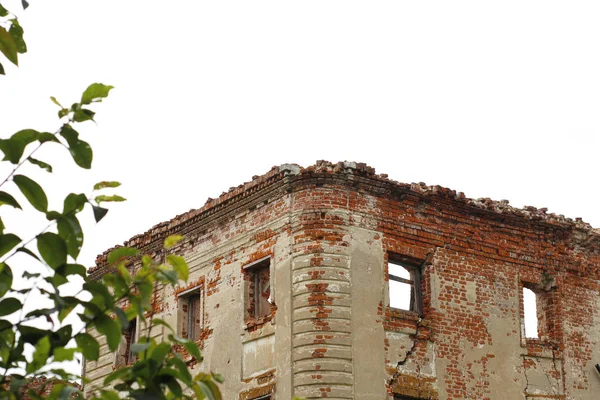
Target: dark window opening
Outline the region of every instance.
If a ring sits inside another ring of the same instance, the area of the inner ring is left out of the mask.
[[[200,340],[202,332],[202,287],[197,287],[179,296],[179,306],[180,317],[179,319],[180,331],[181,337],[196,341]]]
[[[270,257],[246,268],[245,269],[245,278],[247,281],[247,306],[246,304],[247,317],[257,319],[269,316],[272,310],[271,303],[270,267]]]
[[[137,320],[133,318],[129,323],[127,327],[123,330],[123,334],[121,340],[121,342],[117,351],[115,362],[115,366],[119,367],[131,364],[136,361],[136,355],[133,353],[132,348],[136,341],[137,329]]]
[[[137,319],[133,318],[130,322],[126,332],[126,348],[125,352],[126,356],[126,364],[129,364],[135,361],[136,358],[135,355],[132,351],[132,345],[135,343],[137,330]]]

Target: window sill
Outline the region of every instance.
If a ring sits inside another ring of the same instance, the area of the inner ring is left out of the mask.
[[[245,328],[247,331],[251,331],[259,329],[267,323],[272,321],[274,317],[274,313],[271,313],[267,315],[259,318],[252,318],[245,321]]]
[[[418,321],[422,319],[420,315],[416,312],[407,310],[394,308],[390,307],[389,310],[389,317],[399,319],[418,322]]]
[[[274,315],[270,315],[268,319],[265,317],[257,320],[251,319],[253,320],[246,321],[242,335],[242,341],[243,343],[272,335],[275,333],[274,319]]]
[[[527,350],[525,355],[535,357],[543,357],[552,358],[554,350],[558,350],[558,346],[552,341],[548,339],[530,338],[525,338],[521,345]]]
[[[113,364],[112,369],[114,372],[123,368],[131,367],[138,361],[136,360],[132,360],[132,361],[125,364]]]

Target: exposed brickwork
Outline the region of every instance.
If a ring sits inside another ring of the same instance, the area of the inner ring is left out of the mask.
[[[26,400],[37,398],[40,396],[47,397],[49,396],[55,385],[61,384],[67,386],[71,386],[81,390],[83,388],[79,383],[66,381],[52,377],[40,376],[38,377],[30,378],[26,383],[21,386],[16,394],[19,399]],[[3,385],[6,389],[10,387],[10,379],[7,379],[7,383]],[[73,395],[69,397],[75,397],[75,393]]]
[[[226,375],[225,398],[251,399],[270,393],[280,400],[302,395],[307,398],[366,399],[392,398],[394,394],[420,399],[511,399],[515,398],[594,399],[600,390],[600,377],[593,368],[600,360],[600,233],[584,222],[549,213],[544,209],[511,207],[508,202],[466,198],[463,194],[437,186],[398,183],[362,164],[320,162],[308,168],[285,164],[206,203],[204,207],[178,216],[125,243],[158,256],[165,236],[176,233],[187,235],[174,251],[184,255],[190,264],[190,280],[203,287],[203,344],[205,360],[193,366],[202,370],[217,369]],[[388,259],[391,255],[420,268],[421,313],[390,308]],[[270,256],[271,313],[257,322],[248,317],[254,313],[252,285],[244,266]],[[537,295],[539,339],[524,337],[522,287],[531,288]],[[193,285],[173,291],[167,288],[157,301],[156,313],[177,325],[176,297]],[[97,278],[107,271],[104,253],[90,275]],[[97,362],[90,373],[101,378],[103,370]]]

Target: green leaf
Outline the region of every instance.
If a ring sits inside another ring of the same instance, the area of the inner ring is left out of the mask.
[[[83,399],[83,397],[79,389],[76,387],[68,385],[63,385],[65,386],[61,388],[58,398],[58,400],[71,400],[75,398],[82,399]],[[74,396],[77,392],[78,396]]]
[[[1,191],[0,192],[0,205],[5,205],[3,204],[9,205],[15,208],[21,209],[21,207],[17,201],[15,200],[13,196],[5,192]]]
[[[58,330],[54,332],[52,332],[51,337],[51,342],[54,347],[62,347],[66,346],[71,339],[72,335],[72,325],[65,325]]]
[[[69,361],[73,360],[75,352],[77,352],[78,348],[72,348],[66,349],[63,347],[59,347],[54,349],[54,361],[58,362],[61,361]]]
[[[84,92],[81,99],[81,104],[89,104],[94,101],[101,101],[102,98],[106,98],[108,95],[110,90],[114,88],[113,86],[110,86],[99,83],[94,83],[89,86]]]
[[[34,253],[30,250],[24,247],[21,247],[16,250],[17,252],[21,252],[27,254],[32,257],[39,261],[40,261],[39,257]]]
[[[173,380],[168,380],[167,383],[166,383],[169,389],[175,397],[176,398],[182,398],[183,396],[183,391],[180,384],[178,383],[176,379],[171,379]]]
[[[26,381],[22,375],[11,374],[10,387],[10,392],[15,393],[17,393],[22,386],[26,383]]]
[[[201,380],[197,382],[197,384],[201,391],[208,399],[213,400],[222,400],[222,398],[219,390],[215,383],[209,380]]]
[[[68,253],[74,260],[78,257],[84,241],[83,231],[76,216],[70,215],[59,219],[57,223],[58,234],[66,243]]]
[[[17,46],[12,36],[6,29],[0,26],[0,50],[13,64],[18,65]]]
[[[131,346],[131,350],[134,354],[138,354],[144,351],[150,347],[151,345],[151,343],[136,343]]]
[[[52,102],[61,108],[64,108],[58,101],[54,96],[51,96],[50,98]]]
[[[24,325],[19,325],[18,329],[21,335],[21,340],[27,343],[34,344],[38,342],[42,338],[48,336],[48,331],[33,327]]]
[[[64,304],[59,307],[60,309],[58,314],[58,318],[61,323],[73,310],[79,303],[79,301],[77,298],[69,296],[64,296],[60,298],[64,301]]]
[[[58,115],[59,119],[60,119],[68,115],[70,111],[66,108],[61,108],[63,109],[59,110]]]
[[[91,293],[94,298],[94,302],[97,304],[100,299],[102,304],[105,306],[104,309],[111,309],[114,305],[114,299],[107,287],[103,284],[99,282],[93,281],[89,281],[84,284],[83,288]]]
[[[23,38],[23,30],[16,19],[12,19],[11,22],[12,24],[9,30],[9,32],[13,38],[18,53],[27,53],[27,47],[25,42]]]
[[[101,313],[97,318],[95,322],[95,326],[99,332],[106,336],[106,339],[110,350],[113,351],[117,349],[119,345],[121,337],[121,331],[119,325],[113,320],[109,317]]]
[[[139,254],[139,252],[137,249],[128,247],[121,247],[111,251],[108,255],[107,260],[109,264],[112,264],[124,258],[129,257],[135,256]]]
[[[167,322],[162,319],[158,318],[153,318],[152,321],[153,324],[157,325],[161,325],[166,327],[173,333],[175,333],[173,328]]]
[[[170,264],[177,273],[179,278],[185,281],[189,280],[188,279],[189,273],[189,268],[183,257],[175,255],[168,255],[167,258],[168,263]]]
[[[121,368],[108,375],[104,380],[104,384],[107,385],[111,382],[112,382],[130,373],[131,372],[129,368]]]
[[[13,234],[7,234],[3,235],[0,235],[0,257],[4,255],[14,248],[15,246],[21,242],[21,239],[17,236]]]
[[[116,392],[112,391],[101,390],[101,399],[104,400],[120,400],[120,398],[118,394]]]
[[[6,293],[12,286],[13,276],[11,268],[5,263],[0,263],[0,297],[3,297]]]
[[[5,71],[3,66],[0,62],[0,75],[5,75]]]
[[[168,364],[172,365],[177,368],[180,374],[179,379],[187,385],[190,386],[192,385],[192,378],[186,364],[178,357],[172,357],[167,360]]]
[[[78,264],[64,264],[56,269],[56,273],[66,277],[70,275],[76,275],[80,276],[84,278],[86,277],[87,272],[86,268],[82,265]]]
[[[196,360],[201,361],[202,357],[198,346],[195,342],[187,340],[186,340],[183,344],[188,353],[193,356]]]
[[[164,266],[160,266],[159,271],[168,281],[170,283],[173,285],[176,285],[178,280],[179,275],[178,274],[175,270],[168,268],[167,267],[163,265]]]
[[[88,143],[79,139],[79,133],[73,129],[70,125],[66,124],[61,128],[60,135],[63,136],[69,145],[69,150],[76,164],[82,168],[87,169],[91,168],[93,157],[92,149]]]
[[[164,242],[164,247],[167,249],[169,249],[176,245],[177,243],[183,239],[183,236],[181,235],[171,235],[167,237]]]
[[[9,315],[21,309],[23,305],[22,304],[18,299],[14,298],[6,298],[1,301],[0,302],[0,316],[4,316]]]
[[[58,318],[61,323],[71,312],[72,312],[76,305],[77,304],[70,304],[61,309],[58,314]]]
[[[11,136],[11,139],[17,140],[26,144],[32,143],[33,142],[39,139],[40,134],[41,133],[33,129],[25,129],[17,132]]]
[[[95,114],[96,113],[92,111],[87,109],[79,108],[74,111],[73,120],[76,122],[83,122],[88,120],[92,120],[93,122],[93,118]]]
[[[22,6],[24,10],[28,8],[29,7],[29,3],[25,0],[20,1],[22,2]]]
[[[43,169],[44,169],[48,172],[52,173],[52,166],[44,162],[39,160],[29,156],[27,160],[31,163],[38,166]]]
[[[87,197],[83,194],[77,194],[71,193],[65,198],[64,202],[63,213],[65,215],[69,213],[75,212],[76,213],[81,211],[84,207],[87,201]]]
[[[27,199],[35,209],[42,212],[46,212],[48,207],[48,200],[44,191],[41,186],[31,179],[23,175],[14,175],[13,180]]]
[[[60,143],[60,142],[56,137],[55,135],[48,132],[39,132],[38,141],[41,143],[49,142]]]
[[[50,267],[54,269],[66,263],[67,257],[67,247],[63,239],[59,236],[51,232],[47,232],[37,236],[37,247],[40,254],[44,260]]]
[[[159,365],[163,363],[163,362],[170,352],[171,350],[171,344],[163,342],[163,343],[158,344],[153,350],[151,354],[151,359],[155,361]]]
[[[26,369],[27,373],[32,373],[38,370],[47,364],[51,347],[50,340],[48,336],[44,336],[39,340],[35,346],[35,350],[33,354],[33,358],[32,362],[27,365]]]
[[[124,327],[128,326],[129,322],[129,320],[126,314],[120,307],[116,306],[117,307],[113,307],[113,311],[117,317],[121,326]]]
[[[49,211],[46,213],[46,217],[49,221],[58,220],[61,218],[62,218],[62,214],[56,211]]]
[[[50,308],[38,309],[32,311],[26,314],[26,318],[32,316],[36,317],[41,316],[48,316],[54,314],[57,310],[55,306],[54,308]]]
[[[86,333],[79,333],[75,338],[76,342],[82,353],[86,359],[94,361],[99,358],[99,345],[97,341],[90,335]]]
[[[32,129],[25,129],[14,134],[8,139],[0,140],[0,149],[5,155],[4,160],[7,160],[14,164],[18,164],[27,145],[37,140],[38,140],[40,133]]]
[[[131,282],[131,277],[129,272],[124,263],[120,263],[116,266],[117,270],[117,274],[116,274],[123,282],[126,286],[129,286]]]
[[[24,271],[22,275],[24,279],[36,278],[40,276],[42,274],[38,273],[29,273],[28,271]]]
[[[68,279],[63,276],[55,273],[53,276],[44,278],[45,281],[49,283],[54,287],[57,288],[62,285],[68,283]]]
[[[8,15],[8,13],[9,13],[7,9],[5,9],[0,3],[0,17],[4,17]]]
[[[95,190],[99,190],[105,188],[115,188],[120,186],[121,184],[120,182],[112,181],[102,181],[95,184],[93,189]]]
[[[223,383],[225,380],[225,378],[219,373],[210,372],[214,380],[219,383]]]
[[[120,196],[116,195],[100,195],[95,197],[95,201],[99,204],[102,202],[121,202],[126,201],[126,199]]]
[[[97,206],[92,205],[94,216],[96,222],[100,222],[108,212],[108,209]]]

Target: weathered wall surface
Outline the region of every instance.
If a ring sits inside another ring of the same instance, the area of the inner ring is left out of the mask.
[[[600,377],[593,367],[600,359],[600,235],[585,224],[531,208],[521,210],[487,199],[472,200],[445,188],[398,184],[362,165],[321,163],[305,169],[286,165],[229,192],[200,209],[183,215],[130,242],[148,252],[159,252],[161,239],[172,233],[186,233],[186,239],[176,250],[185,256],[191,267],[189,284],[174,291],[165,287],[156,308],[161,317],[177,326],[179,295],[192,287],[202,287],[202,345],[205,358],[203,362],[189,361],[194,370],[217,370],[228,378],[222,389],[226,399],[251,399],[269,393],[278,398],[390,399],[395,395],[424,399],[596,399],[600,389]],[[418,266],[421,273],[422,313],[389,307],[388,257],[392,256]],[[269,317],[249,323],[246,309],[248,276],[243,267],[270,256],[272,311]],[[540,339],[524,338],[522,287],[533,289],[538,295]],[[85,364],[92,389],[113,369],[114,357],[105,353],[99,362]],[[101,268],[92,273],[101,276]]]

